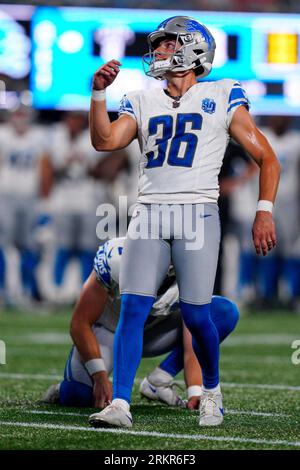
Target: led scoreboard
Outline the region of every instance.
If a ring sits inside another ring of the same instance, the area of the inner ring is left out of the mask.
[[[30,21],[33,11],[33,7],[25,5],[1,5],[0,10],[0,74],[7,75],[14,79],[22,79],[28,76],[31,67],[30,56]]]
[[[141,56],[148,51],[147,36],[165,18],[177,15],[191,16],[208,26],[216,40],[217,47],[212,72],[207,79],[235,78],[242,82],[250,97],[252,113],[261,115],[272,114],[283,114],[300,115],[300,63],[299,59],[300,15],[292,14],[279,14],[185,11],[63,7],[32,7],[30,35],[31,61],[30,84],[35,107],[42,109],[88,109],[89,105],[91,83],[93,72],[106,61],[112,58],[120,60],[123,65],[117,79],[109,89],[108,98],[108,108],[113,111],[118,109],[119,102],[125,92],[138,89],[164,86],[164,83],[148,77],[144,74]]]

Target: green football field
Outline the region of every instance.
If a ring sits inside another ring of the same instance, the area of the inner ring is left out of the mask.
[[[79,409],[40,405],[38,401],[48,386],[60,380],[71,343],[68,334],[69,312],[64,311],[53,314],[36,314],[5,312],[0,314],[0,339],[6,343],[6,365],[0,365],[0,449],[146,449],[150,450],[235,449],[300,449],[300,366],[292,363],[292,342],[300,338],[300,318],[286,312],[243,315],[236,330],[221,348],[221,375],[225,412],[225,420],[221,427],[211,429],[198,427],[198,412],[168,407],[156,402],[148,402],[141,399],[138,390],[138,382],[159,362],[159,358],[143,360],[139,369],[134,390],[132,411],[135,425],[131,430],[102,430],[90,428],[87,420],[93,409]]]

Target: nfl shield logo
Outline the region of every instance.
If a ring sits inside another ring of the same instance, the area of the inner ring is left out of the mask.
[[[206,98],[202,100],[202,111],[203,109],[205,113],[206,112],[210,114],[214,113],[216,108],[216,102],[212,99]]]

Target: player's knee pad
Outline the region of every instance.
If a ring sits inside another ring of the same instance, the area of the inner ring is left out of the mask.
[[[63,380],[60,386],[59,395],[60,399],[60,403],[62,406],[79,407],[92,407],[94,402],[93,397],[93,391],[92,387],[82,383],[72,380],[71,381]]]
[[[222,342],[235,328],[240,316],[238,308],[236,304],[232,301],[225,297],[221,296],[215,296],[212,298],[211,311],[211,317],[217,329],[219,334],[220,342]]]

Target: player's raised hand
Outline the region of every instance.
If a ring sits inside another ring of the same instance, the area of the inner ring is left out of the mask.
[[[95,373],[93,376],[94,385],[93,388],[94,404],[96,408],[104,408],[112,399],[112,385],[105,371]]]
[[[119,68],[122,64],[118,61],[114,59],[110,61],[101,66],[95,73],[93,77],[93,86],[92,84],[93,89],[98,90],[103,90],[113,83],[113,82],[117,76],[120,70]]]
[[[263,256],[266,256],[268,252],[276,246],[276,237],[275,226],[271,212],[265,211],[257,211],[253,226],[252,231],[253,240],[257,255],[263,254]]]

